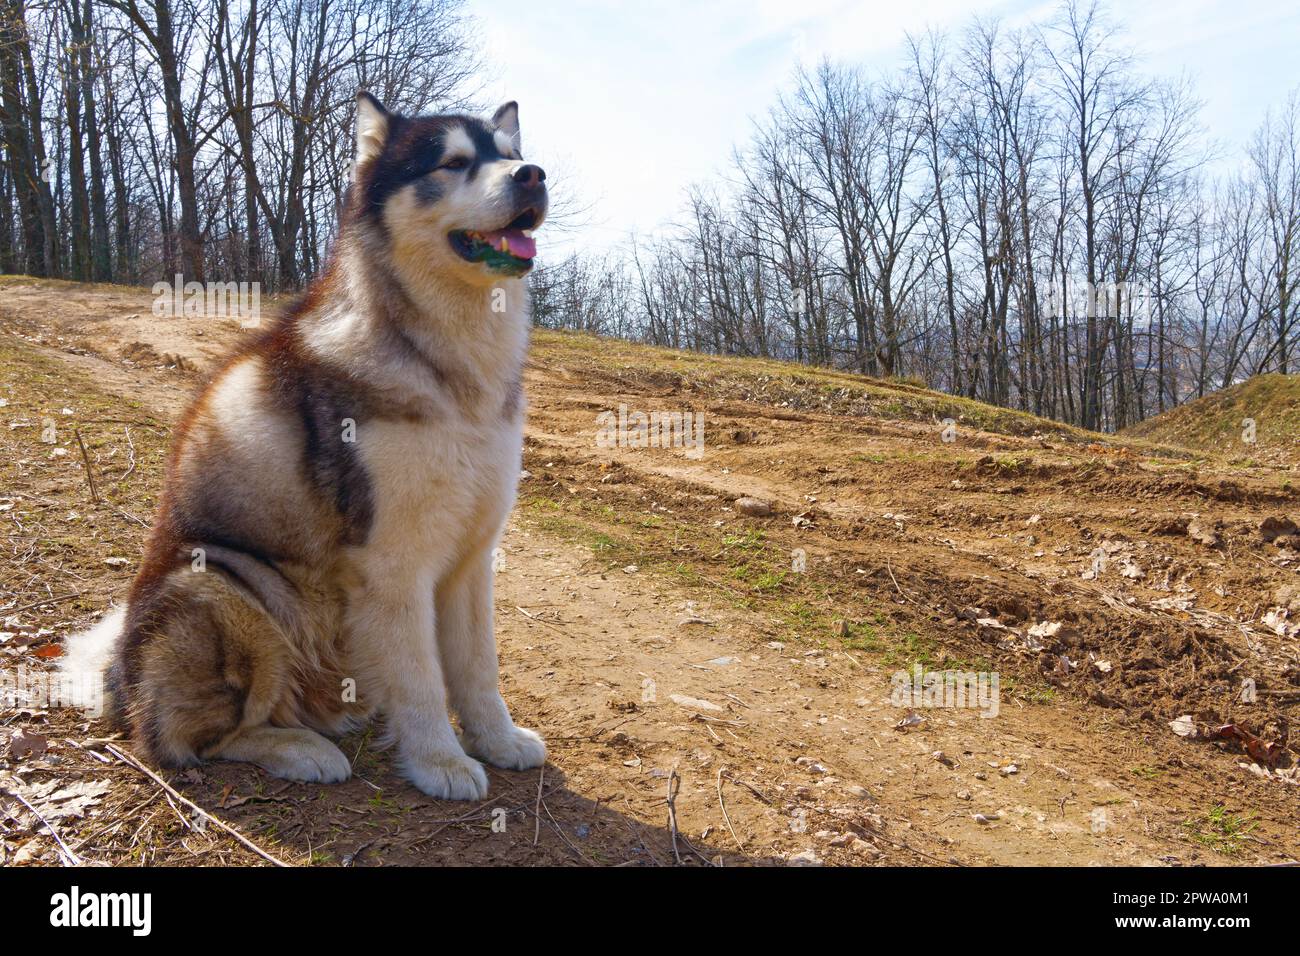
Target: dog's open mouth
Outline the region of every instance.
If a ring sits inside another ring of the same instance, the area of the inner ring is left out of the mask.
[[[536,244],[530,233],[539,220],[536,210],[527,209],[503,228],[491,231],[459,230],[449,233],[449,239],[454,250],[464,259],[471,262],[481,262],[493,271],[519,276],[531,269],[536,253]]]

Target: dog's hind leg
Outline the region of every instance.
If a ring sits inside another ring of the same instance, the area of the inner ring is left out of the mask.
[[[347,780],[352,772],[348,759],[336,745],[316,732],[305,728],[285,728],[263,725],[241,730],[207,755],[214,758],[255,764],[276,777],[305,782],[335,783]]]
[[[350,762],[336,746],[320,735],[299,725],[291,638],[245,588],[215,568],[200,572],[180,568],[167,576],[124,640],[122,667],[131,730],[153,759],[165,766],[187,766],[208,758],[251,762],[278,776],[301,781],[338,782],[350,776]]]

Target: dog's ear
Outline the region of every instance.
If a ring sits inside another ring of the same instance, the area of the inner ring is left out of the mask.
[[[511,101],[500,106],[492,117],[492,124],[509,137],[517,154],[522,155],[521,140],[519,127],[517,102]]]
[[[359,90],[357,97],[356,147],[356,163],[359,164],[376,156],[381,152],[388,134],[390,114],[379,100],[364,90]]]

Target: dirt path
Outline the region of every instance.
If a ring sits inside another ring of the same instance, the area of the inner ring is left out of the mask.
[[[1300,787],[1262,777],[1229,744],[1182,741],[1166,725],[1184,712],[1206,721],[1285,722],[1290,699],[1282,692],[1247,710],[1236,701],[1242,676],[1275,693],[1296,679],[1296,643],[1258,623],[1277,588],[1295,580],[1294,558],[1254,541],[1261,518],[1294,507],[1294,497],[1275,475],[1229,474],[1048,440],[958,429],[946,443],[938,426],[776,407],[723,395],[542,337],[527,377],[530,413],[520,506],[505,539],[496,601],[505,693],[519,721],[544,732],[553,754],[543,775],[493,772],[492,800],[480,807],[430,801],[395,777],[365,735],[344,741],[358,776],[338,788],[291,786],[239,765],[214,765],[168,778],[179,790],[294,863],[524,863],[823,862],[841,864],[1227,864],[1295,860]],[[238,328],[195,320],[155,320],[139,291],[8,281],[0,291],[0,330],[11,344],[0,383],[11,463],[3,489],[13,562],[0,609],[76,590],[79,598],[18,613],[0,663],[33,665],[41,640],[12,646],[41,627],[60,634],[125,589],[158,483],[167,423]],[[89,858],[121,862],[259,862],[251,853],[194,820],[137,771],[87,754],[105,728],[63,711],[0,711],[0,734],[39,733],[50,749],[18,758],[0,742],[0,787],[35,792],[52,780],[111,785],[84,816],[60,819],[70,845]],[[709,448],[697,462],[675,449],[599,449],[594,416],[620,405],[705,410]],[[894,729],[910,711],[891,702],[891,674],[914,667],[998,672],[1003,683],[996,717],[972,708],[919,709],[920,725]],[[0,796],[0,861],[56,861],[54,841]],[[89,503],[78,443],[39,444],[36,425],[51,415],[84,431],[104,501]],[[741,494],[771,501],[772,517],[744,518],[731,504]],[[1220,541],[1212,548],[1187,536],[1188,522],[1209,524]],[[678,840],[675,847],[666,796],[671,789]]]

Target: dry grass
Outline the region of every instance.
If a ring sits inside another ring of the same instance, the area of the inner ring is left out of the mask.
[[[1183,405],[1127,429],[1123,435],[1152,441],[1173,443],[1208,454],[1221,455],[1234,462],[1245,464],[1268,464],[1292,467],[1300,464],[1300,376],[1265,373]],[[1253,444],[1246,441],[1248,419],[1255,423]]]
[[[1128,449],[1138,454],[1180,458],[1190,457],[1186,450],[1135,436],[1115,436],[1093,432],[1014,409],[1003,408],[933,390],[913,380],[874,378],[859,374],[770,359],[712,355],[646,345],[581,333],[539,330],[534,335],[532,364],[608,383],[627,385],[629,391],[643,392],[657,386],[667,394],[685,393],[708,399],[746,401],[798,412],[816,412],[940,426],[949,418],[959,426],[997,434]]]

